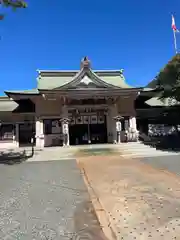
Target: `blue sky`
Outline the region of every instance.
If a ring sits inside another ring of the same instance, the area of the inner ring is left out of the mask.
[[[8,9],[0,9],[6,13],[6,19],[0,22],[0,33],[1,37],[0,44],[0,93],[8,89],[13,90],[30,89],[36,87],[37,69],[79,69],[80,65],[80,59],[85,55],[89,56],[94,69],[119,69],[123,68],[126,79],[129,84],[136,86],[142,86],[147,84],[174,54],[173,41],[173,34],[171,28],[171,13],[175,13],[176,25],[180,27],[180,0],[153,0],[149,1],[135,0],[116,0],[112,1],[92,0],[91,1],[73,0],[28,0],[29,8],[15,11]],[[177,39],[180,48],[180,34]]]

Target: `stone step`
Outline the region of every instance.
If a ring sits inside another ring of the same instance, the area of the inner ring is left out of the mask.
[[[178,153],[167,153],[169,154],[164,153],[160,152],[162,153],[137,153],[125,154],[121,154],[121,156],[127,158],[125,157],[130,158],[146,157],[151,157],[166,156],[171,156],[178,155]]]
[[[147,150],[149,151],[142,149],[138,149],[136,150],[119,150],[118,152],[125,154],[134,153],[156,153],[159,151],[155,150],[151,150],[153,151]]]
[[[123,153],[119,155],[124,156],[129,156],[127,157],[134,156],[143,156],[141,157],[146,156],[151,156],[149,157],[154,156],[170,156],[177,155],[177,153],[171,153],[167,154],[163,153],[129,153],[127,154]]]
[[[157,149],[155,147],[145,146],[138,145],[136,146],[130,147],[132,146],[126,147],[120,147],[116,149],[143,149],[148,150]]]

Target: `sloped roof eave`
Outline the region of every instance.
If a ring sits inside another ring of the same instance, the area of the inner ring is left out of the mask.
[[[28,91],[30,92],[26,91],[22,92],[24,91],[4,91],[5,94],[9,97],[13,96],[14,94],[14,96],[21,95],[25,96],[25,95],[29,96],[30,95],[34,96],[32,95],[40,95],[39,91],[38,90],[37,88],[37,92]]]
[[[61,88],[49,89],[38,89],[41,94],[46,93],[56,93],[58,92],[63,94],[65,93],[69,93],[73,92],[78,94],[79,93],[85,92],[90,94],[92,91],[93,89],[93,91],[101,93],[106,92],[119,92],[119,93],[124,91],[125,92],[140,92],[141,90],[141,88],[122,88],[115,87],[115,88],[111,89],[113,88],[96,88],[90,89],[92,88],[75,89],[65,89]]]

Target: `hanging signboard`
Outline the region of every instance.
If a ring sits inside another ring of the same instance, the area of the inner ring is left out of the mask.
[[[82,116],[78,116],[76,119],[76,124],[83,124],[83,117]]]
[[[98,124],[103,124],[104,122],[104,116],[98,116]]]
[[[63,134],[68,134],[68,125],[69,124],[65,123],[63,125]]]
[[[74,125],[76,123],[75,118],[74,116],[73,116],[70,122],[70,125]]]
[[[89,122],[89,116],[84,116],[84,121],[83,122],[84,124],[88,124]]]
[[[91,115],[91,124],[97,124],[97,115],[93,115],[92,117]]]
[[[116,123],[116,131],[119,132],[121,131],[121,123],[122,122],[118,121]]]

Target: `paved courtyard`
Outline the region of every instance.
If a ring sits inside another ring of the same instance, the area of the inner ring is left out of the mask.
[[[143,162],[150,165],[155,168],[165,171],[169,171],[170,172],[178,175],[179,177],[180,175],[180,155],[176,156],[172,155],[174,156],[165,156],[151,157],[147,157],[142,159],[142,163]]]
[[[84,170],[88,183],[94,191],[109,219],[110,225],[118,239],[129,240],[133,239],[142,240],[150,239],[159,240],[180,239],[180,177],[168,171],[168,164],[171,165],[176,164],[173,169],[178,169],[175,171],[179,172],[180,168],[179,156],[174,157],[173,162],[170,157],[164,161],[163,158],[157,159],[158,158],[136,159],[126,159],[119,156],[94,156],[92,157],[80,158],[78,159],[80,167]],[[163,160],[166,165],[166,171],[159,171],[163,168]]]
[[[76,161],[72,159],[64,161],[28,162],[9,166],[1,164],[0,169],[0,239],[5,240],[65,240],[69,239],[76,240],[84,239],[102,240],[106,239],[102,232],[101,228],[96,216],[86,188],[79,170],[77,166]]]
[[[36,150],[34,156],[19,164],[7,165],[0,164],[0,179],[2,184],[0,186],[0,239],[7,240],[25,239],[30,240],[44,240],[69,239],[73,240],[86,239],[103,240],[107,239],[112,240],[116,238],[125,240],[138,239],[142,240],[151,239],[159,240],[180,239],[180,154],[163,153],[153,157],[149,154],[139,153],[133,157],[129,154],[129,150],[128,146],[106,145],[101,146],[88,146],[76,148],[51,148],[43,150]],[[132,149],[131,152],[135,151],[137,145],[131,144]],[[30,149],[26,152],[30,156],[31,151]],[[149,157],[141,157],[145,155]]]

